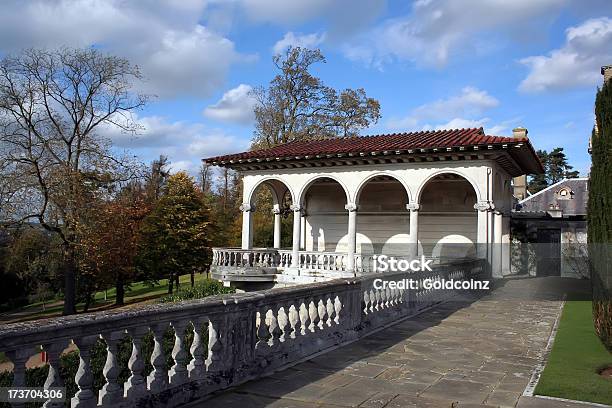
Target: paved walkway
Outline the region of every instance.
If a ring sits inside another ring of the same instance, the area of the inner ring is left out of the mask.
[[[420,315],[358,341],[262,379],[255,380],[220,394],[204,402],[196,402],[189,406],[222,407],[362,407],[371,408],[414,407],[423,408],[436,407],[571,407],[569,405],[521,396],[547,342],[561,305],[560,300],[540,300],[550,295],[552,299],[568,282],[554,278],[510,280],[492,295],[474,302],[452,302],[441,305]]]

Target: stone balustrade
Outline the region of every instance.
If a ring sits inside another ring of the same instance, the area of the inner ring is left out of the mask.
[[[125,311],[95,313],[0,326],[0,349],[14,364],[14,386],[30,385],[25,382],[25,363],[32,354],[41,349],[47,352],[50,367],[44,387],[53,387],[61,384],[58,367],[60,354],[71,342],[79,349],[79,366],[74,379],[79,389],[69,402],[70,407],[177,406],[189,401],[204,397],[212,392],[256,378],[296,363],[309,356],[352,341],[414,314],[453,295],[451,291],[427,289],[375,289],[373,279],[396,280],[408,277],[421,281],[425,279],[471,279],[484,273],[483,260],[465,260],[450,264],[436,265],[431,272],[421,272],[371,275],[248,293],[218,296],[172,304],[155,304]],[[106,363],[103,370],[105,385],[95,392],[91,361],[92,349],[102,338],[106,345]],[[131,356],[128,363],[130,376],[123,384],[118,381],[120,369],[117,358],[118,343],[127,339],[131,342]],[[163,334],[170,328],[174,330],[174,346],[171,353],[173,364],[168,368],[162,345]],[[153,342],[153,351],[148,359],[153,369],[146,373],[143,340],[147,335]],[[58,406],[48,401],[45,407]],[[191,344],[186,341],[190,332]]]

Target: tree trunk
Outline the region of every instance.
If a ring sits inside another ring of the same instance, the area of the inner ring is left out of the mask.
[[[193,288],[195,285],[195,273],[192,269],[190,277],[191,287]]]
[[[177,273],[175,273],[175,284],[177,292],[179,291],[180,287],[180,275]]]
[[[69,248],[64,249],[64,298],[63,315],[69,315],[76,314],[76,268],[73,251]]]
[[[124,304],[125,291],[123,278],[119,277],[116,281],[116,296],[115,305],[118,306],[123,306]]]
[[[168,281],[168,294],[172,294],[173,293],[174,275],[175,274],[170,274]]]

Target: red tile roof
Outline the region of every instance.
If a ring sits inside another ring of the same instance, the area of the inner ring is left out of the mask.
[[[526,142],[533,151],[528,139],[523,140],[510,137],[492,136],[485,135],[483,128],[469,128],[467,129],[458,129],[386,134],[381,135],[349,137],[317,140],[297,141],[282,144],[271,148],[256,150],[204,159],[205,162],[212,164],[222,164],[248,162],[265,159],[305,159],[331,155],[349,155],[370,154],[376,152],[394,152],[421,149],[440,149],[522,143]]]

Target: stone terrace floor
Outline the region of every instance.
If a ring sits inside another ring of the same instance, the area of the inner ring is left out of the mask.
[[[561,305],[559,293],[585,282],[555,278],[535,278],[531,279],[509,279],[492,294],[472,302],[448,302],[358,341],[264,378],[252,381],[221,393],[205,401],[190,403],[191,407],[358,407],[376,408],[409,407],[427,408],[454,407],[581,407],[585,406],[521,396],[545,348]]]

